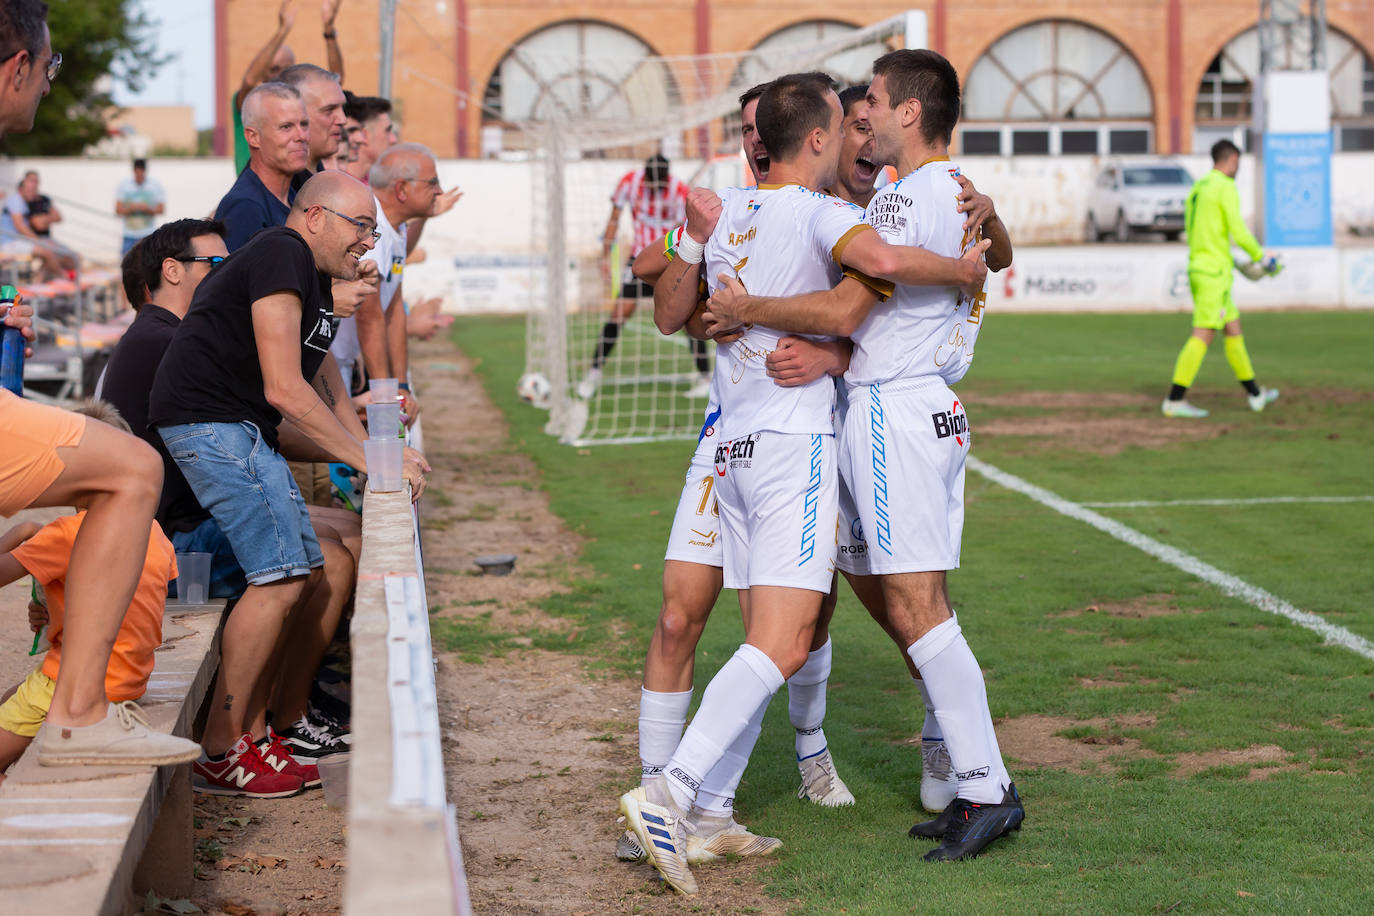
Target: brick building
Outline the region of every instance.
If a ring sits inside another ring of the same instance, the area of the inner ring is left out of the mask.
[[[1244,142],[1258,57],[1257,0],[919,0],[865,5],[863,14],[825,2],[595,0],[576,6],[544,0],[400,0],[397,7],[393,88],[406,138],[425,143],[442,156],[477,156],[501,146],[501,125],[537,113],[564,91],[595,93],[623,78],[605,63],[643,55],[680,56],[746,51],[764,44],[813,41],[917,8],[927,12],[929,45],[949,57],[964,82],[965,112],[955,148],[969,154],[1182,153],[1203,149],[1222,135]],[[1327,0],[1327,61],[1331,73],[1335,150],[1374,150],[1374,0]],[[218,120],[221,143],[230,122],[228,101],[249,61],[275,25],[278,0],[216,0]],[[378,0],[346,0],[338,28],[346,63],[346,87],[365,95],[377,90]],[[301,61],[325,62],[318,21],[302,9],[289,42]]]

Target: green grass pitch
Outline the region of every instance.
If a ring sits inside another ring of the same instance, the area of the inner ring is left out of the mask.
[[[1363,912],[1374,899],[1374,663],[1087,526],[970,472],[962,567],[950,579],[950,593],[981,666],[1006,755],[1027,807],[1026,828],[973,863],[927,867],[905,831],[917,818],[919,699],[894,648],[844,586],[834,625],[834,666],[825,726],[832,752],[859,804],[825,811],[799,802],[784,695],[773,703],[740,793],[740,819],[787,844],[763,876],[771,892],[803,902],[804,913],[1013,912]],[[1213,411],[1205,421],[1165,420],[1158,410],[1187,327],[1186,315],[990,316],[973,369],[957,389],[967,403],[977,458],[1072,501],[1095,503],[1364,497],[1366,501],[1107,506],[1096,511],[1374,641],[1374,502],[1374,361],[1368,356],[1374,313],[1308,312],[1247,314],[1247,341],[1262,384],[1280,387],[1283,397],[1263,414],[1250,413],[1216,342],[1189,399]],[[517,400],[524,320],[461,319],[454,333],[511,423],[511,446],[533,455],[554,511],[587,540],[581,561],[596,572],[548,607],[580,623],[578,643],[533,634],[539,646],[587,654],[589,663],[636,675],[658,609],[662,550],[692,446],[690,442],[571,449],[541,434],[545,414]],[[699,691],[741,639],[734,595],[724,593],[699,649],[696,685]],[[506,638],[466,626],[440,631],[440,640],[472,657],[503,650]],[[633,639],[612,638],[614,624],[630,622]]]

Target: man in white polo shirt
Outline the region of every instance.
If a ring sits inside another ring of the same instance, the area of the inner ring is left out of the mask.
[[[365,299],[352,319],[343,319],[333,350],[346,380],[351,380],[355,364],[360,357],[368,378],[397,378],[405,395],[405,412],[413,417],[417,412],[415,399],[409,391],[406,317],[402,297],[402,283],[407,251],[407,220],[427,215],[440,191],[435,158],[428,148],[415,142],[392,145],[378,159],[369,172],[369,181],[377,203],[377,230],[382,234],[375,247],[364,258],[376,263],[381,281],[377,292]]]

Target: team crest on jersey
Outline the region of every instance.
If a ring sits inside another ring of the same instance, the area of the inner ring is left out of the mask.
[[[968,421],[962,405],[956,398],[950,411],[936,412],[931,415],[934,429],[937,439],[953,437],[960,446],[964,445],[969,435]]]
[[[405,260],[404,256],[392,256],[391,262],[390,273],[393,278],[397,278],[402,276]]]

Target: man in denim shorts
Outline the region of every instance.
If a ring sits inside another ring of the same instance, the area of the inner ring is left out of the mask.
[[[310,179],[299,192],[284,226],[262,230],[203,280],[154,378],[148,415],[202,506],[212,514],[231,544],[249,585],[224,627],[222,666],[203,739],[205,756],[193,766],[194,784],[201,791],[274,797],[298,792],[301,779],[267,765],[253,743],[264,737],[248,730],[265,702],[271,679],[265,668],[311,572],[323,564],[319,543],[285,459],[278,452],[277,425],[286,418],[330,459],[365,467],[362,442],[367,438],[328,350],[333,337],[331,278],[355,280],[359,259],[375,243],[376,210],[368,188],[342,172],[325,172]],[[423,488],[424,459],[412,451],[404,469],[416,497]]]

